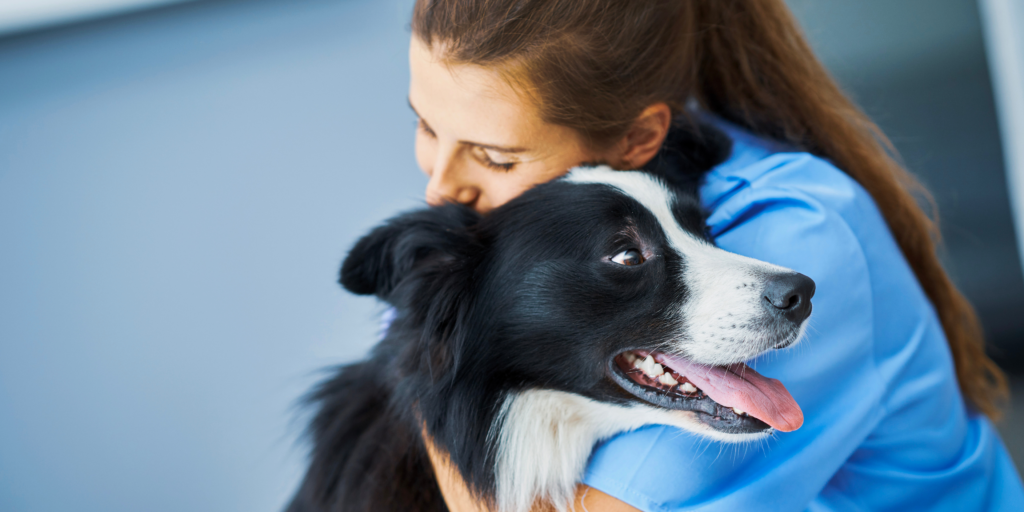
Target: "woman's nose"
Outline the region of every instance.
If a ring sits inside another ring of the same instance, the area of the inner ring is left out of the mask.
[[[459,168],[451,158],[439,158],[433,167],[427,187],[426,198],[428,204],[434,206],[448,202],[452,202],[472,206],[480,196],[480,189],[470,178],[464,170]]]

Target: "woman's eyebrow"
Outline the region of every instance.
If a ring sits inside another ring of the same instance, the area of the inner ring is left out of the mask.
[[[498,145],[486,144],[470,141],[460,140],[459,143],[470,145],[503,153],[519,153],[527,151],[527,148],[517,147],[506,147]],[[406,99],[411,110],[417,115],[423,123],[429,127],[429,123],[422,117],[411,103],[411,99]]]

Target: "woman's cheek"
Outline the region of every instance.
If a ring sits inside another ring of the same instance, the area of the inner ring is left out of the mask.
[[[496,208],[517,197],[533,185],[532,183],[525,183],[513,174],[501,174],[494,177],[494,179],[484,187],[483,193],[488,209]]]

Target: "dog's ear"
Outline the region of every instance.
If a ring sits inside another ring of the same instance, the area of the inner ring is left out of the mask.
[[[340,282],[344,288],[356,294],[375,295],[386,300],[395,286],[413,270],[424,265],[452,262],[464,256],[473,244],[468,228],[479,220],[479,215],[468,207],[451,204],[422,209],[405,213],[391,219],[359,240],[344,260],[340,274]]]

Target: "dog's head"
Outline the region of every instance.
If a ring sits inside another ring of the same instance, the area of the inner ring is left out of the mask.
[[[643,404],[679,413],[691,430],[719,437],[798,428],[803,419],[799,408],[779,381],[762,377],[742,363],[770,350],[788,347],[800,339],[811,311],[814,281],[793,271],[720,250],[708,240],[701,205],[693,193],[678,193],[652,174],[597,168],[577,168],[562,178],[536,187],[483,217],[457,205],[418,210],[393,219],[358,242],[343,265],[341,283],[352,292],[377,295],[397,307],[402,328],[418,331],[416,348],[435,380],[443,377],[448,390],[464,386],[503,391],[539,388],[570,392],[603,402]]]

